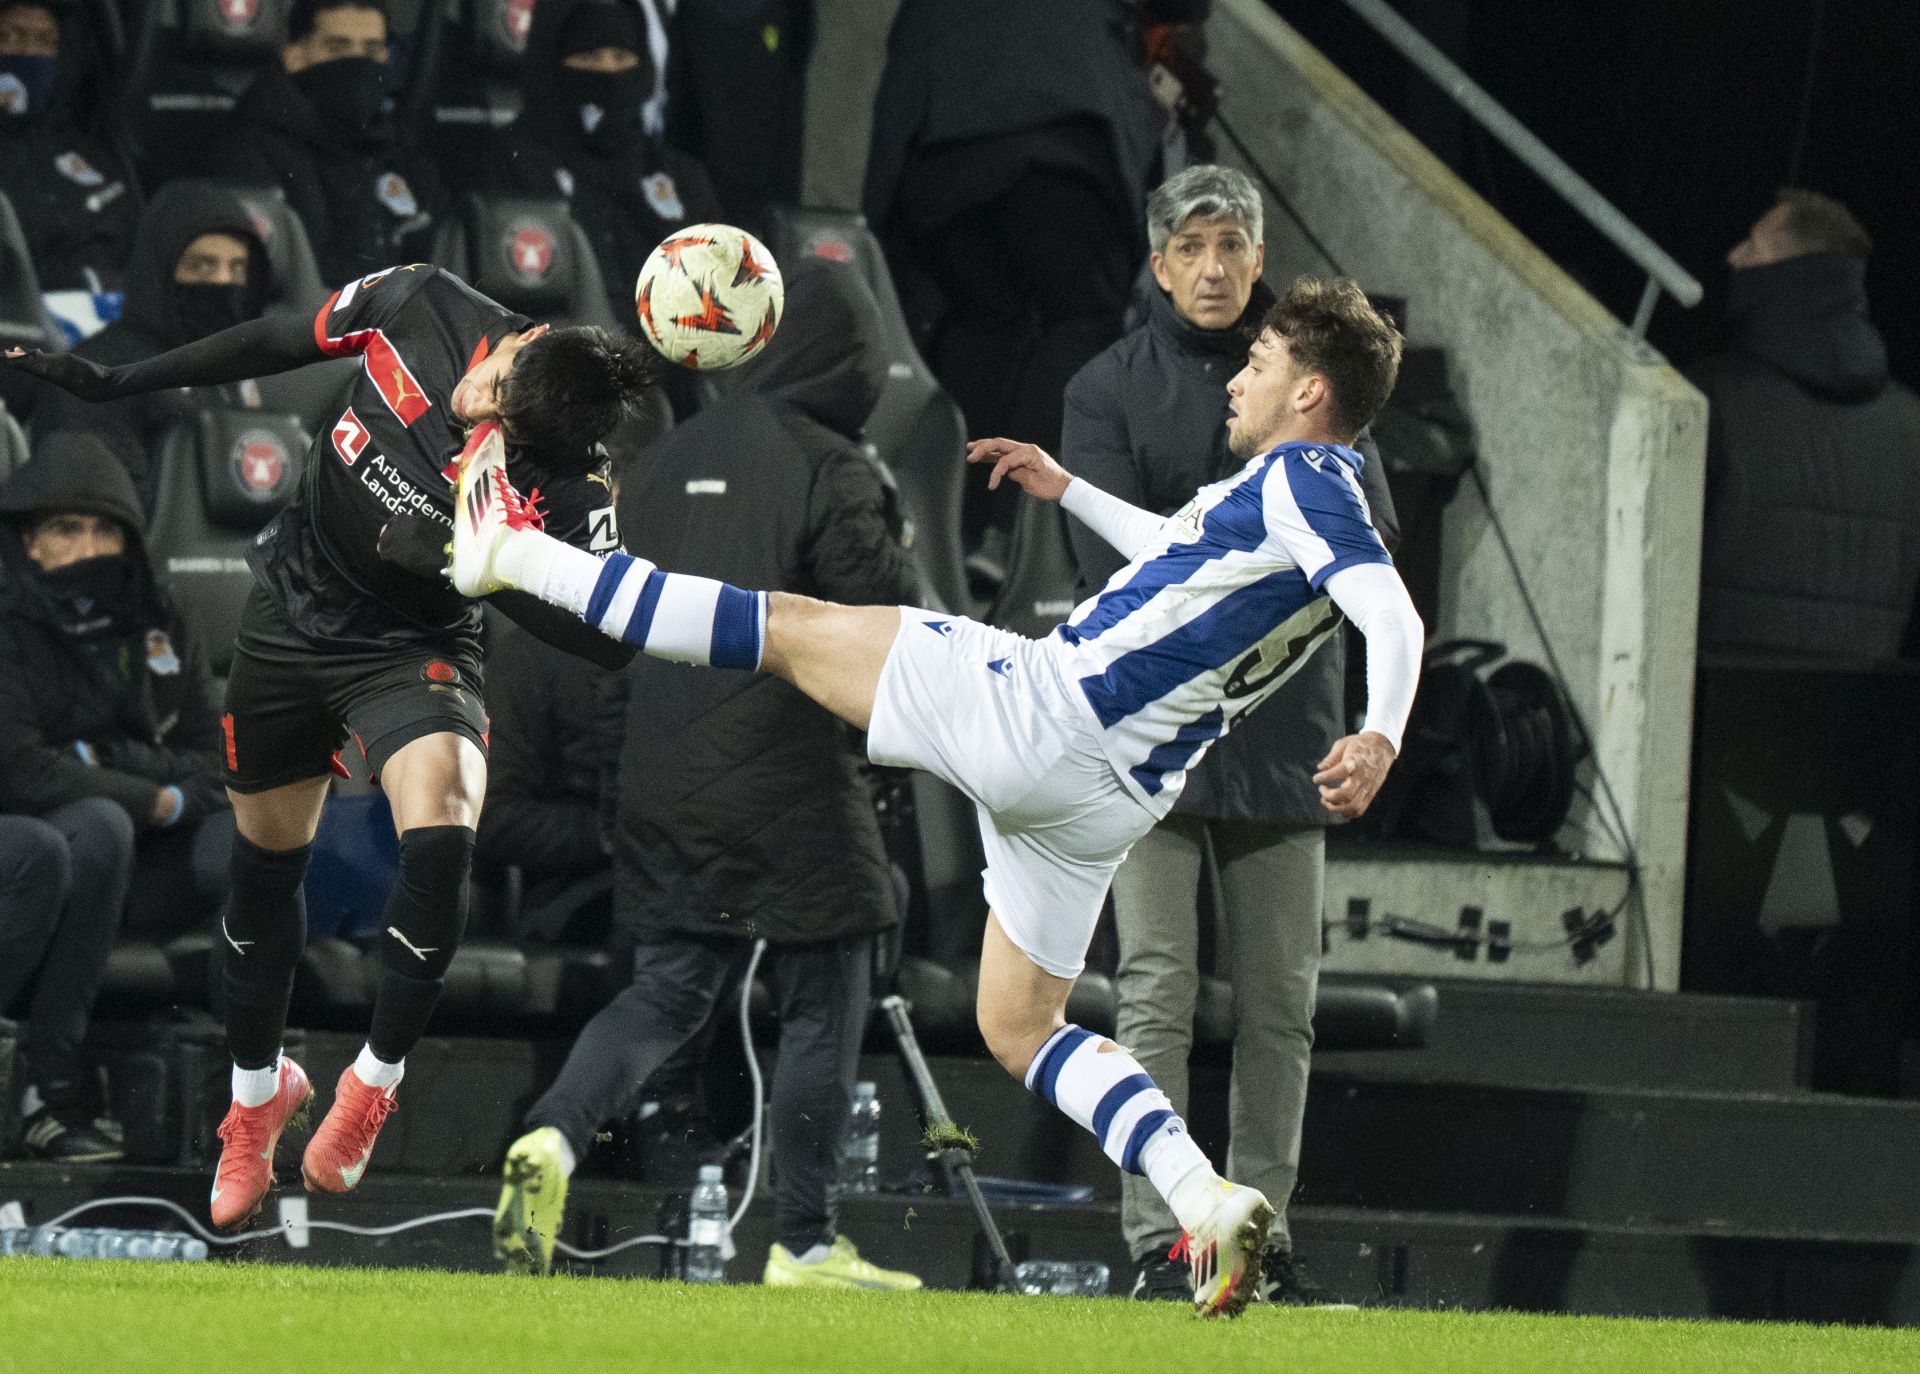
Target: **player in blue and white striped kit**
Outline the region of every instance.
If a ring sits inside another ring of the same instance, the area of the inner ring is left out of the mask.
[[[1049,637],[1033,641],[956,617],[911,608],[841,607],[790,594],[749,592],[617,554],[604,563],[537,532],[505,479],[503,459],[477,453],[464,476],[450,575],[468,596],[511,586],[535,593],[657,657],[779,674],[867,734],[875,763],[926,768],[974,799],[987,858],[984,886],[991,907],[980,967],[978,1022],[999,1063],[1094,1134],[1116,1164],[1151,1179],[1187,1232],[1198,1311],[1233,1316],[1252,1296],[1273,1208],[1262,1195],[1218,1176],[1157,1087],[1124,1049],[1065,1020],[1065,1009],[1113,874],[1133,843],[1167,813],[1204,750],[1283,681],[1346,615],[1367,638],[1368,716],[1360,732],[1333,742],[1315,777],[1327,808],[1348,817],[1365,811],[1396,754],[1417,680],[1423,629],[1368,515],[1351,442],[1392,390],[1403,340],[1352,282],[1301,279],[1267,316],[1244,369],[1230,382],[1229,443],[1247,464],[1163,520],[1073,478],[1039,448],[996,438],[970,444],[968,458],[1065,507],[1132,560]]]

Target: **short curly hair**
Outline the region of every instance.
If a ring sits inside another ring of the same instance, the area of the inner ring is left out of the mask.
[[[655,383],[657,354],[643,342],[592,325],[554,329],[527,344],[515,358],[513,367],[500,388],[500,418],[513,444],[530,451],[538,464],[558,477],[590,471],[604,459],[596,448],[626,418],[640,408]]]
[[[1347,278],[1320,279],[1301,275],[1263,317],[1257,333],[1272,331],[1284,340],[1296,369],[1325,376],[1331,391],[1331,416],[1336,433],[1350,440],[1373,420],[1391,393],[1396,382],[1405,341],[1399,330],[1371,303],[1357,283]]]

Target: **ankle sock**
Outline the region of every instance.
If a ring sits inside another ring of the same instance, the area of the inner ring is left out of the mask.
[[[389,1096],[404,1076],[404,1060],[392,1064],[377,1058],[370,1045],[364,1045],[352,1067],[356,1076],[368,1086],[388,1091]]]
[[[237,1105],[250,1108],[262,1106],[272,1099],[278,1087],[280,1057],[283,1051],[276,1051],[273,1061],[264,1068],[243,1068],[236,1063],[231,1072],[231,1088],[233,1100]]]

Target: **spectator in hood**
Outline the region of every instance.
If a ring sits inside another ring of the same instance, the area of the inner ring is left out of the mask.
[[[144,212],[126,278],[125,301],[120,320],[75,347],[74,356],[107,366],[131,364],[261,315],[268,277],[266,253],[244,205],[230,190],[209,181],[178,181],[163,188]],[[143,509],[150,507],[157,476],[149,462],[160,434],[170,422],[204,404],[212,390],[231,406],[247,404],[246,383],[227,387],[163,391],[92,404],[53,387],[41,387],[33,409],[33,427],[37,440],[68,429],[97,435],[132,478]]]
[[[602,1123],[620,1118],[653,1073],[685,1052],[744,969],[755,939],[765,937],[782,1033],[771,1098],[778,1222],[763,1276],[769,1284],[859,1288],[919,1288],[919,1279],[865,1262],[836,1227],[834,1176],[867,1011],[874,936],[895,922],[890,873],[847,727],[789,684],[749,672],[686,673],[680,666],[637,657],[625,672],[625,731],[614,824],[615,918],[636,942],[633,983],[583,1030],[555,1084],[528,1110],[528,1132],[509,1152],[502,1215],[524,1215],[520,1191],[537,1173],[545,1223],[496,1246],[515,1267],[546,1269],[571,1167],[587,1154]],[[792,267],[784,327],[723,396],[622,467],[616,505],[624,536],[667,568],[866,604],[893,603],[910,592],[909,560],[888,522],[881,482],[856,445],[885,380],[878,308],[853,270],[806,258]]]
[[[498,155],[490,159],[500,191],[524,195],[564,197],[590,241],[617,320],[633,320],[632,293],[641,267],[654,246],[682,225],[719,218],[720,208],[705,168],[691,155],[671,149],[648,131],[645,108],[656,83],[644,16],[635,0],[543,0],[535,9],[526,52],[526,99],[522,114],[502,133]]]
[[[1700,618],[1702,648],[1874,660],[1898,656],[1912,611],[1920,568],[1920,397],[1889,378],[1885,344],[1869,319],[1864,282],[1872,241],[1844,205],[1810,190],[1788,188],[1729,253],[1728,346],[1691,371],[1710,404],[1707,499]]]
[[[42,290],[116,290],[132,245],[138,205],[125,170],[106,142],[86,126],[86,116],[105,94],[94,89],[105,75],[88,19],[71,0],[0,0],[0,188],[19,218]]]
[[[390,116],[386,84],[389,32],[385,0],[293,0],[281,67],[266,69],[242,97],[234,113],[238,126],[222,166],[232,178],[280,185],[308,233],[323,277],[334,286],[392,265],[424,258],[441,188],[429,162],[400,138]]]

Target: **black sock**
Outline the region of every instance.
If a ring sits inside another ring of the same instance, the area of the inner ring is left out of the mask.
[[[389,1063],[399,1063],[422,1036],[441,991],[444,975],[463,933],[468,909],[469,875],[475,832],[466,826],[418,827],[401,836],[398,877],[385,911],[381,948],[383,966],[377,981],[376,1003],[368,1043],[377,1058]]]
[[[382,968],[376,976],[376,1001],[367,1043],[377,1058],[388,1064],[400,1063],[423,1035],[442,990],[443,978],[419,979],[402,976],[389,968]]]
[[[303,882],[311,847],[271,852],[255,846],[243,836],[235,836],[231,865],[232,887],[229,905],[222,917],[222,956],[225,1018],[230,1052],[239,1068],[271,1068],[282,1046],[295,969],[305,942],[306,916]]]

